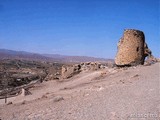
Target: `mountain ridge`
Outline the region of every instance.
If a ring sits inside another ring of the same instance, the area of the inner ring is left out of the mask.
[[[87,62],[91,61],[89,62],[99,61],[103,62],[108,61],[112,61],[113,63],[113,59],[99,58],[87,56],[70,56],[66,55],[54,54],[44,54],[34,53],[23,51],[19,51],[4,49],[0,49],[0,59],[20,59],[41,61],[47,61],[62,62]]]

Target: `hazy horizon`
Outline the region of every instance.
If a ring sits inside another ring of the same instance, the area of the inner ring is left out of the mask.
[[[140,30],[144,32],[146,41],[149,47],[152,51],[155,57],[160,57],[160,41],[158,38],[160,35],[159,24],[160,4],[159,0],[140,0],[142,1],[136,0],[130,2],[127,0],[123,0],[119,1],[115,0],[110,1],[102,0],[59,0],[16,0],[12,1],[8,0],[0,0],[0,7],[0,48],[5,49],[30,52],[44,54],[57,54],[75,56],[89,56],[103,58],[110,58],[114,59],[117,51],[117,44],[120,38],[122,37],[124,29],[136,29]]]
[[[14,50],[2,48],[0,48],[0,50],[8,50],[6,51],[10,50],[8,51],[19,52],[25,52],[31,54],[37,54],[41,55],[45,57],[50,57],[45,55],[56,55],[61,56],[65,57],[63,56],[69,57],[73,57],[71,56],[76,57],[90,57],[97,58],[108,59],[112,59],[112,60],[115,58],[108,58],[102,57],[88,56],[78,55],[80,56],[76,55],[72,55],[62,54],[58,54],[54,53],[56,54],[52,53],[51,54],[47,53],[43,53],[33,52],[26,51]]]

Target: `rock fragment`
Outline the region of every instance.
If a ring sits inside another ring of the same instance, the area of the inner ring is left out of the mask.
[[[56,96],[53,100],[54,102],[58,102],[63,100],[65,99],[61,96]]]

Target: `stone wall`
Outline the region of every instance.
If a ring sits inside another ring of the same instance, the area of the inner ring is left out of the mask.
[[[127,29],[126,31],[125,29],[123,36],[120,40],[118,44],[118,50],[115,60],[116,65],[119,66],[133,65],[144,64],[144,60],[145,58],[144,53],[145,37],[143,32],[138,30],[131,29]]]
[[[67,65],[62,66],[61,77],[62,79],[66,79],[71,77],[81,72],[81,66],[77,64],[75,65],[71,65],[65,66]]]
[[[66,65],[62,66],[61,74],[62,78],[61,76],[62,79],[66,79],[71,77],[83,71],[83,72],[88,71],[93,71],[101,69],[105,68],[103,67],[106,67],[101,64],[97,62],[84,62],[86,63],[82,63],[73,65]]]

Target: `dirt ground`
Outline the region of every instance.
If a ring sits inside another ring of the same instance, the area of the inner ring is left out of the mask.
[[[150,66],[141,66],[119,69],[112,68],[103,70],[81,73],[74,77],[69,79],[57,81],[50,81],[44,82],[35,86],[35,87],[29,90],[33,95],[21,96],[14,97],[8,99],[8,103],[12,102],[12,104],[4,104],[4,99],[0,99],[0,119],[3,120],[160,120],[160,97],[159,93],[160,89],[160,63],[157,63]]]

